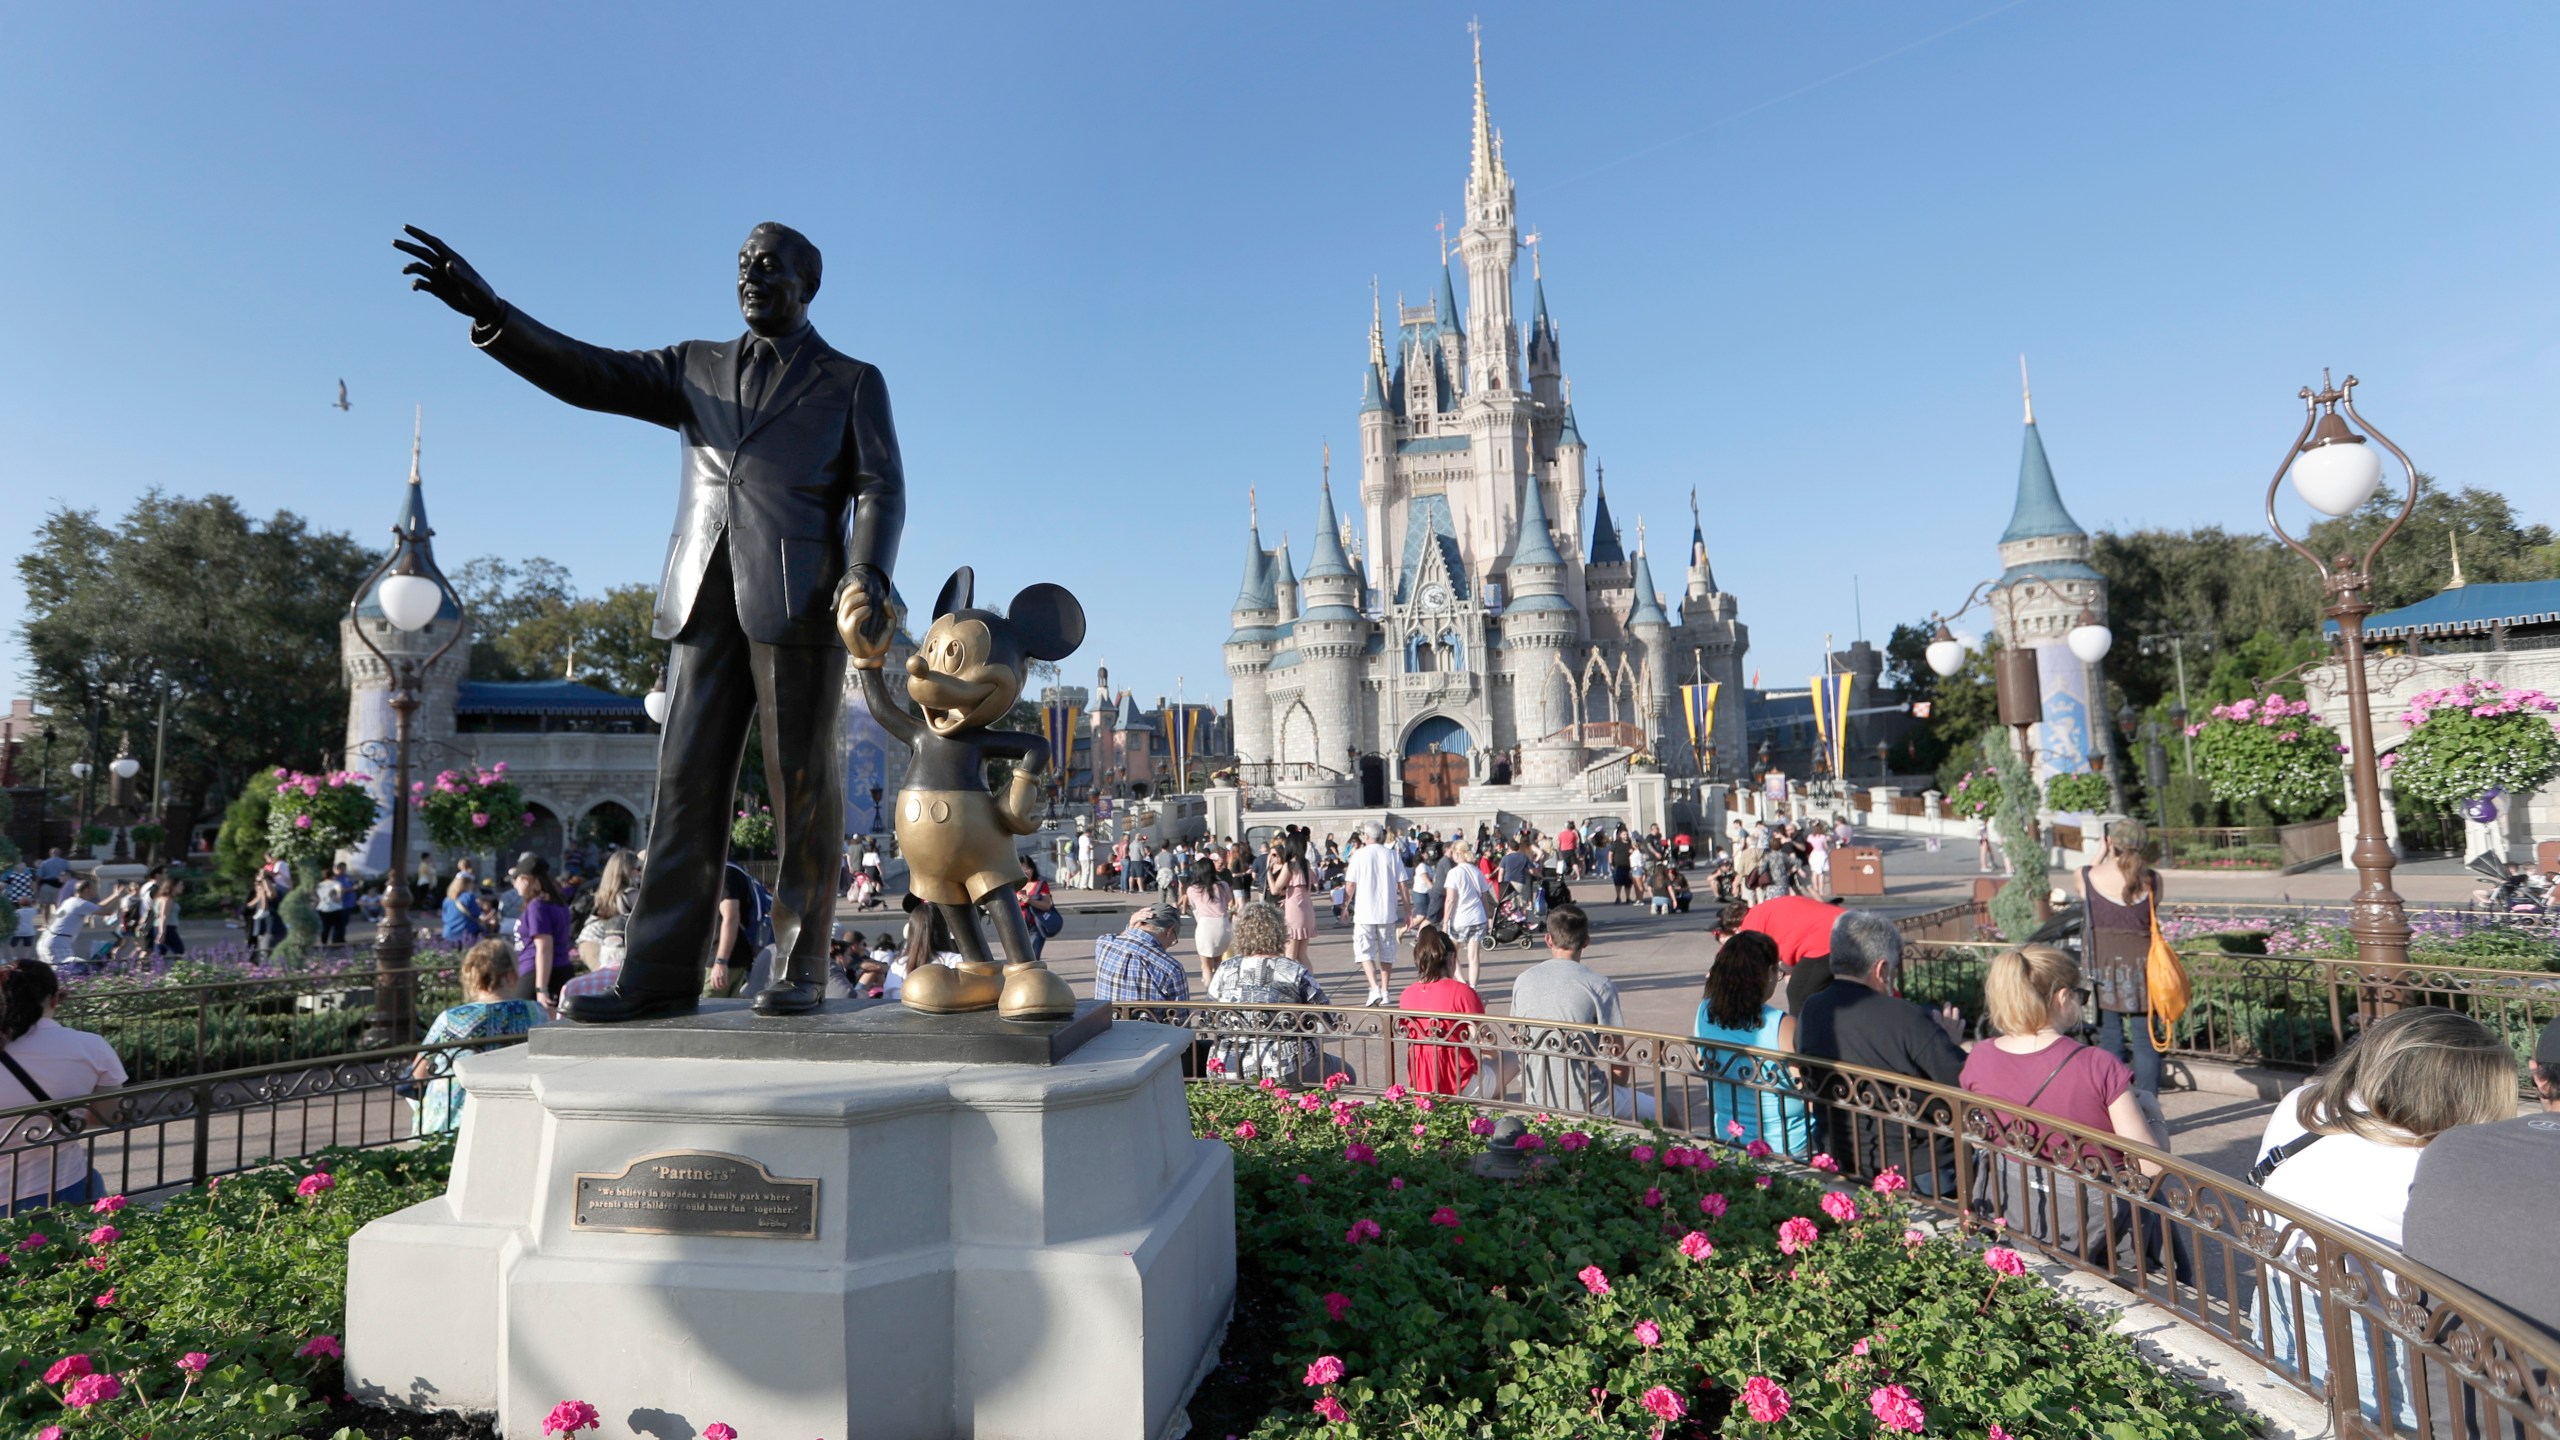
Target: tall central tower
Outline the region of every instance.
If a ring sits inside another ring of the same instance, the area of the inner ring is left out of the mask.
[[[1466,220],[1459,239],[1468,277],[1468,394],[1520,389],[1512,298],[1512,275],[1518,243],[1513,184],[1503,161],[1501,136],[1491,126],[1484,84],[1480,30],[1471,24],[1474,35],[1474,94],[1471,168],[1466,188]]]

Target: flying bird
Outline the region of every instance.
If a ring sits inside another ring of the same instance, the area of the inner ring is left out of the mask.
[[[343,412],[351,409],[346,383],[341,378],[338,382],[338,397],[333,406]]]

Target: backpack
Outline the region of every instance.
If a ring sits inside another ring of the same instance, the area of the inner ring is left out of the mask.
[[[1280,1083],[1293,1083],[1310,1058],[1312,1042],[1285,1038],[1250,1038],[1230,1034],[1216,1042],[1212,1055],[1223,1064],[1222,1079],[1251,1084],[1266,1076]],[[1281,957],[1256,956],[1229,960],[1218,970],[1221,981],[1231,973],[1237,978],[1232,996],[1215,996],[1223,1003],[1248,1005],[1301,1004],[1299,987],[1276,980],[1275,966],[1296,963]],[[1217,1017],[1218,1023],[1243,1026],[1291,1023],[1292,1016],[1231,1013]]]
[[[748,881],[750,893],[747,914],[742,918],[750,955],[774,944],[774,934],[771,918],[773,903],[773,893],[733,861],[729,868],[736,870]]]

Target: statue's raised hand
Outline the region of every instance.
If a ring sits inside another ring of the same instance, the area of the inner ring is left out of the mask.
[[[480,325],[496,325],[503,314],[503,305],[493,290],[474,268],[441,240],[414,226],[403,226],[410,240],[394,240],[395,248],[414,258],[401,272],[413,276],[412,289],[427,292]]]
[[[882,669],[894,630],[894,619],[887,580],[873,565],[857,564],[849,568],[839,584],[835,600],[837,629],[857,669]]]

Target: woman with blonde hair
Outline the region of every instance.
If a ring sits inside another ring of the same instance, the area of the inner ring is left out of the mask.
[[[640,867],[635,851],[622,847],[607,858],[594,891],[590,913],[579,932],[575,945],[579,961],[590,973],[621,966],[631,903],[636,899]]]
[[[2413,1005],[2374,1022],[2308,1081],[2277,1104],[2266,1128],[2251,1181],[2289,1205],[2398,1249],[2410,1191],[2424,1147],[2446,1130],[2510,1119],[2517,1109],[2516,1057],[2506,1043],[2477,1021],[2447,1009]],[[2327,1355],[2319,1287],[2311,1282],[2310,1238],[2298,1234],[2286,1258],[2301,1280],[2270,1266],[2265,1343],[2276,1363],[2325,1378]],[[2353,1321],[2360,1403],[2366,1416],[2379,1417],[2380,1406],[2369,1326],[2360,1314]],[[2386,1340],[2394,1410],[2403,1429],[2416,1427],[2405,1353],[2396,1340]],[[2303,1348],[2295,1350],[2295,1310],[2301,1310]],[[2377,1292],[2375,1305],[2393,1297]]]
[[[2018,1232],[2078,1253],[2087,1261],[2107,1262],[2112,1245],[2129,1249],[2135,1238],[2128,1207],[2119,1201],[2112,1228],[2106,1191],[2071,1177],[2081,1171],[2087,1143],[2037,1122],[2047,1116],[2159,1149],[2166,1145],[2145,1114],[2128,1067],[2113,1054],[2070,1037],[2083,1021],[2089,993],[2077,960],[2055,947],[2031,946],[1994,955],[1985,978],[1986,1013],[2001,1033],[1972,1047],[1960,1079],[1965,1090],[2004,1103],[1966,1128],[1998,1136],[2004,1148],[2030,1153],[2034,1161],[1987,1155],[1979,1197]],[[2146,1263],[2157,1263],[2160,1235],[2159,1218],[2146,1210],[2140,1226],[2140,1247]],[[2094,1147],[2108,1169],[2122,1167],[2125,1155],[2111,1147]],[[2182,1245],[2176,1259],[2183,1280],[2190,1258]]]
[[[2099,1026],[2098,1047],[2112,1056],[2129,1059],[2134,1088],[2156,1099],[2162,1063],[2149,1025],[2148,964],[2151,932],[2161,895],[2159,876],[2149,860],[2147,830],[2139,820],[2121,819],[2105,827],[2102,857],[2081,871],[2086,913],[2084,948]]]
[[[1478,852],[1473,844],[1462,839],[1453,843],[1449,852],[1454,862],[1440,884],[1441,905],[1435,921],[1455,946],[1457,960],[1452,973],[1472,991],[1478,987],[1483,944],[1489,930],[1493,904],[1491,887],[1475,864]]]
[[[515,947],[503,939],[490,938],[474,943],[461,959],[458,976],[466,999],[439,1014],[421,1043],[427,1046],[525,1033],[549,1018],[544,1008],[530,999],[509,997],[519,975]],[[411,1088],[417,1103],[412,1133],[423,1138],[457,1127],[468,1095],[450,1076],[458,1057],[475,1051],[430,1051],[416,1055],[411,1067]]]

